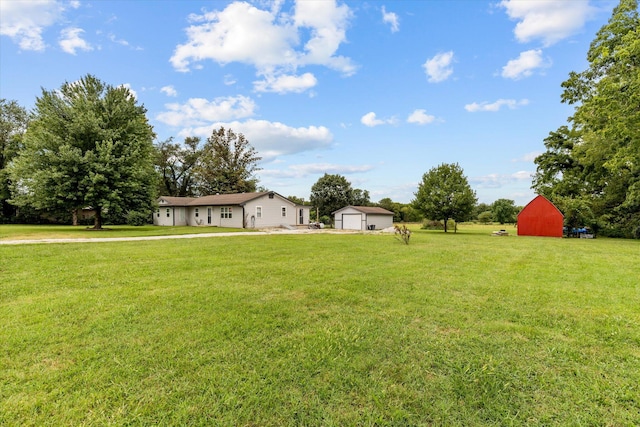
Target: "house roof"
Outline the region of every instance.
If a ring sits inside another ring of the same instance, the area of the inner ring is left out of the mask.
[[[347,206],[332,213],[334,214],[348,208],[354,209],[362,213],[369,214],[390,215],[394,215],[394,213],[387,210],[381,207],[359,206]]]
[[[255,193],[246,193],[224,194],[211,195],[200,197],[189,203],[189,206],[211,206],[234,205],[243,205],[249,201],[270,194],[267,192],[257,192]]]
[[[253,193],[245,193],[223,194],[210,195],[196,198],[182,197],[172,197],[162,196],[159,200],[167,202],[162,205],[164,206],[222,206],[237,205],[241,206],[252,200],[260,198],[271,194],[276,195],[285,200],[289,200],[275,192],[255,192]]]
[[[164,201],[163,206],[186,206],[191,202],[195,200],[197,198],[189,197],[179,197],[167,196],[163,196],[159,198],[159,201]]]

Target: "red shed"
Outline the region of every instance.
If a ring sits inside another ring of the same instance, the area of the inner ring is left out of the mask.
[[[538,236],[563,237],[563,215],[555,205],[542,195],[539,195],[527,204],[517,216],[517,234],[520,236]]]

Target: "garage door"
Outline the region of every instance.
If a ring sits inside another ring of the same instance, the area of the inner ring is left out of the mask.
[[[361,214],[342,214],[342,228],[352,230],[362,230],[362,218]]]

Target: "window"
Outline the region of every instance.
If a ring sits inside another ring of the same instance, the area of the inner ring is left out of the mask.
[[[156,211],[157,217],[160,217],[160,210],[159,207]]]
[[[221,218],[231,219],[232,217],[232,208],[230,207],[221,207]]]
[[[282,208],[281,206],[281,213],[282,217],[286,217],[287,215],[287,209],[284,205]]]
[[[169,219],[170,215],[170,211],[171,211],[168,207],[166,210],[166,215]]]
[[[196,218],[199,217],[199,208],[195,208],[195,216]]]
[[[256,209],[256,218],[262,218],[262,208],[261,206],[257,206]]]

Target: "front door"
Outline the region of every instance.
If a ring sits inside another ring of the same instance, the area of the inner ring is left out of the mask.
[[[207,212],[208,214],[207,221],[208,225],[211,225],[212,221],[212,209],[210,208],[209,207]]]
[[[304,223],[304,209],[300,209],[299,212],[299,225],[303,225]]]

